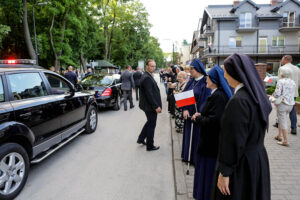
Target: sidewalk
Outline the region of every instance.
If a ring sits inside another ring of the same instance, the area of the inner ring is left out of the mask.
[[[266,135],[265,140],[265,145],[268,153],[270,165],[271,177],[271,200],[300,200],[300,133],[300,128],[298,128],[298,132],[297,136],[289,134],[288,136],[288,140],[290,144],[290,147],[285,147],[278,145],[274,139],[277,133],[277,129],[272,126],[275,122],[276,116],[275,110],[273,110],[270,116],[270,126],[269,131]],[[170,119],[172,135],[173,153],[173,158],[175,173],[175,178],[176,194],[177,200],[188,200],[193,199],[192,195],[193,191],[194,169],[192,166],[190,169],[190,175],[186,175],[187,165],[181,161],[181,157],[182,135],[177,133],[174,128],[174,119]],[[298,114],[298,121],[300,120],[300,116]]]

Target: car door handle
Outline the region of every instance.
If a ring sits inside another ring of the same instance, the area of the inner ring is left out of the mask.
[[[26,112],[28,113],[20,114],[21,119],[22,118],[27,118],[31,116],[33,114],[30,112]]]
[[[67,105],[67,103],[64,103],[60,104],[60,107],[66,107]]]

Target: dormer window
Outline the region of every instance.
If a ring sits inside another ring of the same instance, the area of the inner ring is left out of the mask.
[[[251,28],[252,26],[252,13],[248,12],[244,13],[241,13],[240,16],[240,28]]]
[[[294,27],[295,23],[295,12],[293,12],[287,11],[283,13],[283,27]]]

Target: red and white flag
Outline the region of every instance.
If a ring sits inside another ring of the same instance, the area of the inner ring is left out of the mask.
[[[174,95],[176,102],[178,108],[181,107],[195,104],[196,103],[193,90],[189,90],[181,93],[175,94]]]

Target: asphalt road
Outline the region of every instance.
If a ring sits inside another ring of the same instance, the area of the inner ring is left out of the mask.
[[[145,147],[136,143],[137,137],[146,120],[144,113],[138,107],[138,102],[134,101],[136,107],[125,112],[122,106],[120,111],[106,110],[100,111],[98,115],[99,122],[96,132],[90,135],[81,135],[42,162],[31,167],[27,183],[21,193],[16,199],[19,200],[174,200],[175,198],[171,143],[169,116],[168,116],[164,90],[161,84],[160,86],[163,102],[163,113],[158,116],[158,121],[154,140],[156,145],[162,146],[158,151],[147,152]]]

